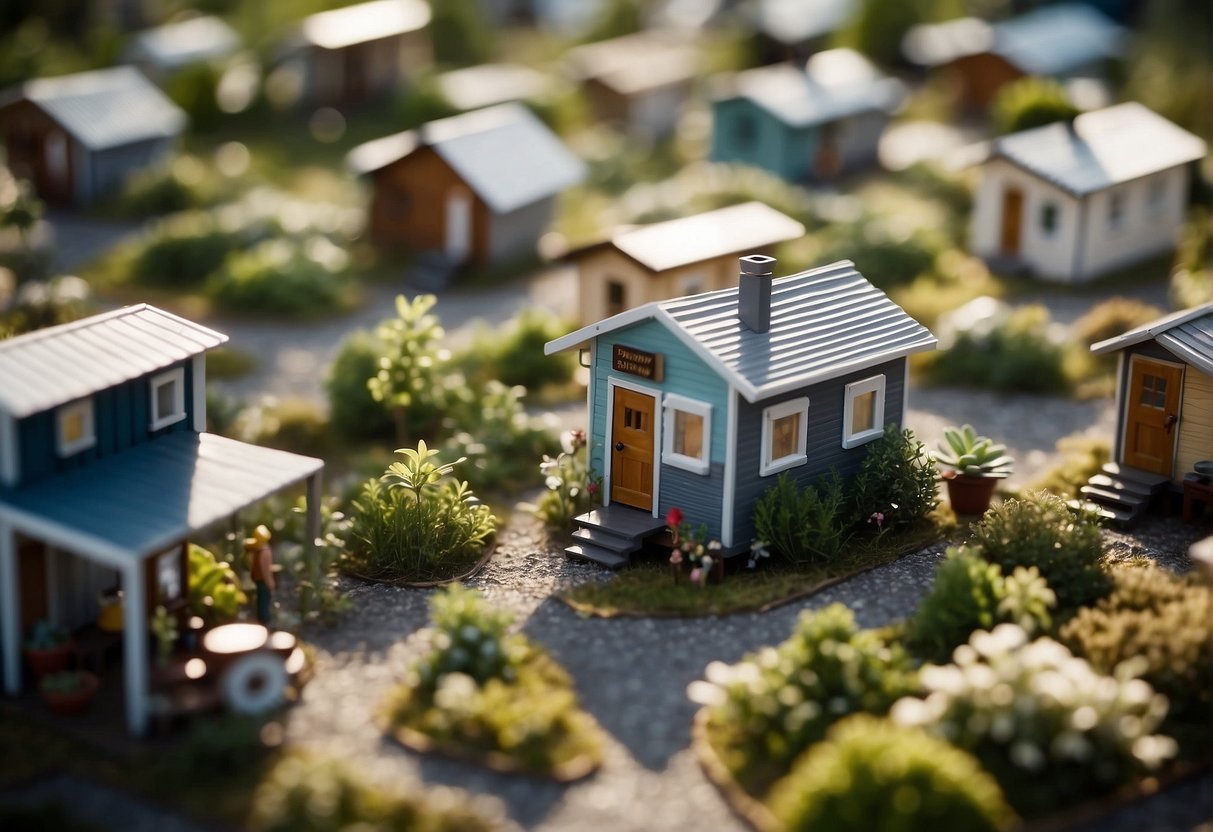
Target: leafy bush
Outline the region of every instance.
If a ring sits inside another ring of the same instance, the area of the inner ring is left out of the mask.
[[[544,454],[539,470],[545,477],[545,490],[532,510],[547,525],[556,529],[568,530],[574,518],[590,509],[597,501],[602,479],[593,474],[588,467],[588,444],[584,430],[574,430],[561,435],[562,452],[554,459]]]
[[[258,767],[266,761],[271,752],[262,739],[263,720],[234,714],[224,714],[219,716],[199,716],[180,743],[174,745],[169,753],[159,757],[155,775],[167,784],[183,782],[219,781],[236,776],[255,777]]]
[[[819,256],[819,262],[827,263],[845,259],[853,261],[858,269],[876,285],[883,289],[908,284],[920,275],[931,271],[940,248],[939,243],[920,231],[907,235],[896,235],[882,223],[870,219],[866,222],[841,224]]]
[[[355,332],[344,341],[328,372],[325,383],[330,407],[330,424],[333,431],[339,435],[355,439],[372,438],[387,438],[392,435],[393,421],[387,408],[372,395],[367,381],[376,375],[382,346],[369,332],[359,330]]]
[[[138,172],[127,181],[122,192],[114,201],[111,210],[121,216],[142,217],[167,214],[211,206],[227,195],[217,179],[208,173],[207,167],[201,159],[191,155],[182,155],[173,160],[171,165],[154,167]]]
[[[933,590],[921,603],[909,626],[908,639],[917,654],[936,662],[947,661],[956,647],[967,642],[974,630],[988,630],[1003,622],[1017,623],[1030,634],[1047,631],[1051,624],[1049,610],[1055,605],[1055,597],[1035,568],[1017,567],[1012,576],[1005,579],[998,565],[986,562],[979,547],[949,547],[946,558],[937,568]]]
[[[236,433],[248,442],[300,453],[321,455],[331,443],[332,436],[323,412],[315,403],[305,399],[293,399],[282,401],[268,399],[261,405],[246,409],[237,417],[234,427]]]
[[[989,510],[973,529],[969,542],[980,546],[987,560],[999,565],[1005,574],[1020,566],[1037,568],[1056,595],[1059,610],[1064,613],[1102,597],[1111,588],[1101,565],[1102,553],[1101,531],[1096,517],[1090,514],[1073,512],[1061,497],[1038,491],[1022,499],[1007,500]]]
[[[363,780],[336,759],[311,758],[300,754],[292,754],[279,761],[259,785],[254,795],[249,825],[255,832],[333,832],[337,830],[368,829],[417,830],[421,832],[486,832],[503,828],[501,824],[489,820],[466,795],[444,790],[430,790],[424,793],[391,792]]]
[[[826,563],[835,559],[843,552],[850,535],[849,531],[852,521],[849,496],[842,480],[835,470],[815,483],[800,488],[794,476],[787,472],[781,473],[775,484],[762,495],[755,506],[753,518],[757,536],[775,556],[794,564]]]
[[[209,625],[234,620],[242,605],[247,604],[247,598],[241,588],[239,578],[233,568],[225,561],[220,561],[208,550],[191,543],[188,552],[189,575],[188,580],[189,601],[191,614],[202,617]]]
[[[764,795],[775,781],[786,774],[793,761],[811,745],[821,740],[832,723],[853,712],[884,714],[895,700],[917,689],[909,658],[900,645],[885,642],[875,631],[858,631],[851,611],[839,603],[818,611],[802,613],[792,637],[777,647],[766,647],[732,666],[713,661],[706,670],[707,681],[692,684],[691,697],[709,707],[708,732],[716,751],[737,780],[750,794]]]
[[[940,327],[941,340],[947,347],[933,355],[927,363],[929,378],[935,383],[980,387],[1003,391],[1051,393],[1067,392],[1072,384],[1067,363],[1073,361],[1062,332],[1053,327],[1048,311],[1042,306],[1026,306],[1011,312],[1001,308],[988,315],[975,315],[971,304],[963,307]]]
[[[1059,639],[1090,662],[1097,671],[1111,674],[1124,662],[1144,657],[1147,665],[1141,676],[1171,702],[1164,726],[1168,733],[1178,739],[1185,756],[1205,760],[1213,746],[1213,724],[1209,719],[1213,706],[1213,669],[1209,645],[1210,591],[1192,578],[1180,579],[1156,567],[1119,567],[1112,570],[1113,592],[1094,606],[1081,609],[1060,631]]]
[[[206,293],[228,310],[244,313],[266,313],[296,317],[315,316],[346,308],[350,305],[350,288],[347,275],[348,255],[327,239],[318,235],[300,241],[285,239],[267,240],[248,250],[230,253],[207,281]]]
[[[1027,76],[1008,83],[1001,88],[991,104],[991,115],[996,134],[1006,135],[1057,122],[1071,120],[1082,112],[1071,103],[1063,86],[1055,79]]]
[[[943,666],[928,665],[919,672],[925,699],[907,698],[896,703],[889,714],[896,723],[921,727],[974,754],[1001,785],[1012,807],[1025,816],[1039,815],[1112,790],[1137,775],[1158,769],[1176,750],[1173,739],[1153,734],[1166,713],[1166,699],[1124,666],[1115,677],[1104,676],[1049,637],[1030,642],[1022,629],[1012,624],[1001,624],[991,632],[979,631],[955,653],[955,664]]]
[[[394,415],[398,442],[436,436],[443,416],[446,412],[450,390],[465,386],[462,377],[456,378],[447,372],[448,353],[438,346],[445,333],[437,316],[430,313],[437,302],[435,295],[418,295],[410,302],[401,295],[396,298],[396,316],[385,320],[376,327],[374,337],[382,347],[376,373],[367,382],[371,395]]]
[[[862,521],[878,511],[882,516],[882,529],[899,528],[915,524],[927,516],[938,504],[936,493],[937,468],[911,430],[900,430],[892,424],[885,426],[884,436],[866,445],[866,453],[858,475],[851,486],[856,517]]]
[[[452,578],[475,563],[496,528],[496,520],[488,506],[479,503],[465,482],[439,482],[452,471],[455,463],[436,465],[430,461],[439,452],[429,449],[422,440],[415,449],[401,449],[406,461],[393,463],[381,478],[368,480],[352,504],[352,520],[349,532],[350,562],[355,569],[372,578],[418,581]]]
[[[131,277],[138,282],[148,285],[185,289],[200,286],[206,278],[219,268],[230,253],[239,249],[244,245],[240,232],[222,227],[212,213],[195,211],[176,214],[154,226],[134,258],[131,269]]]
[[[191,130],[196,132],[211,130],[222,120],[223,114],[219,107],[216,91],[221,77],[220,69],[208,62],[198,61],[181,68],[175,72],[167,79],[165,90],[170,99],[185,111],[188,117]]]
[[[473,752],[504,757],[514,766],[530,772],[553,773],[568,765],[596,764],[601,755],[601,736],[591,720],[579,707],[568,676],[560,666],[520,635],[506,635],[513,618],[507,612],[494,610],[475,591],[454,586],[435,595],[431,602],[433,631],[431,652],[421,658],[389,701],[388,712],[392,725],[421,733],[437,742],[441,748],[462,753]]]
[[[854,715],[836,724],[822,742],[810,748],[794,765],[790,774],[774,786],[769,802],[781,829],[834,832],[931,832],[935,830],[996,830],[1006,828],[1013,816],[996,782],[980,766],[974,757],[919,729],[903,727],[870,715]]]
[[[576,366],[574,355],[567,353],[550,356],[544,354],[544,344],[565,334],[571,330],[560,318],[539,308],[527,308],[503,331],[483,331],[478,333],[472,344],[453,360],[454,366],[461,370],[470,384],[475,385],[495,379],[508,386],[524,385],[532,391],[548,385],[566,384],[572,380]]]

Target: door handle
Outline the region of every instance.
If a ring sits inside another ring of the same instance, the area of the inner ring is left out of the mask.
[[[620,441],[615,443],[614,447],[617,452],[622,452],[625,446],[623,442]]]
[[[1174,425],[1178,422],[1178,418],[1176,414],[1170,413],[1172,414],[1168,414],[1164,422],[1165,433],[1170,434]]]

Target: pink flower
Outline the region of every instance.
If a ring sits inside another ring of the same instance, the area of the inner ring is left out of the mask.
[[[674,565],[682,564],[683,560],[681,550],[675,549],[670,556],[670,563]]]
[[[684,517],[683,512],[677,507],[672,507],[666,515],[666,525],[672,528],[676,528],[682,524]]]
[[[585,430],[575,429],[570,431],[570,439],[574,449],[578,449],[586,446],[586,435]]]
[[[598,484],[593,482],[588,482],[586,488],[587,491],[590,495],[594,495],[598,493],[599,488]]]
[[[696,584],[700,583],[700,578],[703,570],[697,567],[691,570],[690,577],[690,581]]]
[[[868,519],[868,523],[876,523],[878,530],[882,530],[883,523],[885,518],[883,513],[879,512],[872,513]]]

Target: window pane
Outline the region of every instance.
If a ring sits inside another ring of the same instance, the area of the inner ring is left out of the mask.
[[[78,408],[63,414],[62,421],[62,440],[64,444],[71,445],[81,440],[84,435],[84,418],[82,410]]]
[[[703,446],[704,420],[702,416],[675,409],[674,414],[674,426],[673,449],[675,453],[699,459],[704,457]]]
[[[175,383],[171,381],[159,385],[156,389],[156,397],[157,417],[164,418],[176,414],[175,399]]]
[[[802,414],[798,412],[773,420],[772,427],[771,461],[776,461],[780,459],[798,454],[799,450],[798,446],[800,422]]]
[[[853,397],[852,419],[850,430],[852,435],[865,432],[875,427],[875,415],[876,391],[869,391]]]

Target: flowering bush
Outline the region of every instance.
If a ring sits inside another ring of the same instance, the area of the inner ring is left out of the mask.
[[[561,434],[562,452],[554,459],[545,454],[539,467],[540,473],[544,475],[546,490],[532,510],[546,525],[560,529],[567,529],[575,517],[589,510],[599,499],[601,480],[588,467],[588,445],[585,431],[573,430]]]
[[[512,619],[508,613],[491,608],[476,591],[455,584],[435,595],[430,601],[431,621],[434,631],[431,639],[432,651],[418,662],[416,669],[418,681],[423,684],[438,684],[446,674],[458,673],[468,676],[477,684],[482,684],[493,677],[511,681],[516,677],[516,669],[526,652],[520,637],[506,635]]]
[[[919,674],[926,699],[906,698],[895,703],[889,715],[899,724],[922,727],[975,755],[998,780],[1015,809],[1026,816],[1040,814],[1113,789],[1135,775],[1156,769],[1175,753],[1176,743],[1169,737],[1152,734],[1166,714],[1166,699],[1136,675],[1143,668],[1135,663],[1122,664],[1113,676],[1104,676],[1049,637],[1030,642],[1023,629],[1013,624],[1001,624],[992,631],[979,631],[954,652],[954,665],[926,665]]]
[[[777,647],[766,647],[731,666],[715,661],[706,668],[707,681],[697,681],[687,690],[692,699],[709,707],[708,732],[718,754],[740,784],[751,794],[763,795],[775,781],[786,774],[793,761],[812,744],[821,740],[834,721],[854,712],[885,713],[894,701],[917,690],[909,657],[899,645],[888,643],[875,631],[859,631],[850,610],[838,603],[819,611],[802,613],[793,636]]]
[[[686,562],[690,567],[690,581],[699,586],[705,586],[714,565],[724,557],[721,553],[722,545],[719,540],[708,539],[706,523],[695,529],[690,529],[685,522],[683,512],[675,506],[667,513],[666,522],[673,540],[674,548],[670,556],[670,564],[677,567]]]

